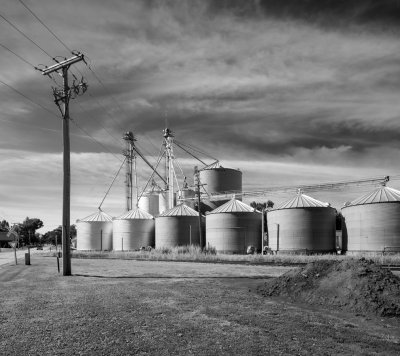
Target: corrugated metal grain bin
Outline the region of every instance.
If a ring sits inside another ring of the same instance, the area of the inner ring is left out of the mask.
[[[246,253],[248,246],[254,246],[257,251],[261,251],[261,224],[262,226],[261,213],[253,208],[235,199],[233,199],[214,210],[206,214],[206,246],[213,247],[219,252],[230,253]]]
[[[232,193],[232,195],[236,193],[236,199],[241,200],[240,194],[242,191],[242,172],[239,170],[217,166],[219,167],[214,167],[200,170],[200,181],[203,186],[203,188],[208,194],[219,193]],[[222,205],[229,201],[230,197],[225,200],[203,200],[203,204],[209,208],[204,211],[207,211],[213,209]]]
[[[159,214],[162,214],[168,210],[169,203],[168,200],[168,191],[162,191],[164,192],[159,192]]]
[[[275,209],[267,213],[268,235],[268,243],[270,248],[274,251],[287,252],[320,253],[332,252],[336,251],[336,212],[334,208],[330,207],[328,203],[324,203],[298,192],[297,196],[282,204]]]
[[[379,252],[400,251],[400,191],[384,186],[379,188],[351,202],[346,206],[342,208],[342,214],[344,218],[344,225],[343,238],[345,242],[344,250],[351,254],[361,252]]]
[[[159,197],[158,192],[151,192],[143,194],[138,203],[138,208],[143,211],[144,211],[154,216],[159,214]]]
[[[199,221],[198,212],[191,208],[183,204],[181,204],[163,213],[155,219],[155,242],[156,248],[181,246],[190,245],[200,245],[199,232]],[[202,215],[202,230],[204,233],[204,218]]]
[[[113,251],[122,251],[137,250],[143,247],[149,246],[154,247],[155,243],[155,224],[154,217],[150,214],[140,209],[134,209],[118,217],[113,220]]]
[[[242,172],[239,170],[228,168],[220,167],[212,168],[200,170],[200,180],[208,193],[223,192],[242,192]]]
[[[98,251],[105,250],[112,250],[112,227],[113,229],[112,217],[100,210],[93,214],[82,219],[76,220],[77,234],[77,250],[94,250]]]

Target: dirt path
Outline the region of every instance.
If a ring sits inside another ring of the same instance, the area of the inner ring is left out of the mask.
[[[400,351],[400,323],[394,319],[380,319],[370,316],[352,316],[290,303],[279,299],[265,298],[254,291],[267,278],[281,274],[284,270],[274,271],[274,267],[222,265],[134,261],[73,260],[73,277],[63,277],[57,274],[55,259],[36,256],[31,266],[5,266],[0,271],[2,277],[0,292],[0,350],[7,355],[183,355],[338,355],[398,355]],[[253,278],[244,278],[246,274]]]

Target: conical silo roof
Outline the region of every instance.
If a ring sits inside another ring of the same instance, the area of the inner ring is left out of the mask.
[[[363,196],[356,199],[345,205],[345,207],[359,205],[372,204],[377,203],[396,202],[400,202],[400,191],[394,189],[386,186],[382,186],[369,193],[368,193]]]
[[[125,220],[144,219],[152,219],[154,218],[153,215],[152,215],[141,209],[137,208],[129,211],[114,219],[117,220]]]
[[[330,207],[329,203],[323,202],[322,202],[302,193],[298,193],[296,196],[285,202],[276,207],[274,210],[292,209],[301,208],[327,207]]]
[[[159,215],[163,217],[168,216],[198,216],[199,214],[198,212],[188,206],[184,204],[180,204],[169,210],[163,213]]]
[[[99,210],[99,211],[82,219],[78,219],[77,222],[103,222],[112,221],[112,217],[108,214],[104,212],[101,210]]]
[[[210,212],[207,213],[210,214],[227,213],[236,212],[257,212],[257,210],[256,210],[250,206],[240,201],[235,199],[231,199],[231,200],[217,208]]]

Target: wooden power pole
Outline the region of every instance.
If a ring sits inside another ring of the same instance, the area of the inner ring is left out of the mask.
[[[71,276],[70,231],[70,187],[71,183],[70,162],[70,148],[69,125],[70,118],[69,115],[69,101],[72,95],[77,95],[86,91],[88,85],[82,81],[78,84],[74,83],[70,89],[68,79],[68,71],[71,65],[84,60],[83,54],[77,54],[72,57],[61,62],[55,64],[41,71],[43,75],[49,75],[55,71],[63,77],[63,88],[53,88],[53,94],[57,105],[62,113],[63,151],[63,202],[62,225],[62,248],[63,270],[63,276]]]

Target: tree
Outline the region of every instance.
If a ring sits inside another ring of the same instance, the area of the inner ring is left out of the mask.
[[[275,203],[270,200],[267,200],[269,201],[263,203],[257,202],[254,201],[250,203],[250,206],[260,211],[263,211],[261,210],[266,209],[273,208],[274,204]]]
[[[4,220],[0,222],[0,230],[1,232],[5,232],[9,231],[9,223],[5,220]]]
[[[62,242],[62,226],[60,225],[55,229],[51,231],[46,232],[43,236],[42,239],[43,243],[52,244],[61,244]],[[76,226],[71,224],[70,229],[70,239],[74,238],[77,234]]]
[[[37,218],[31,218],[27,217],[24,221],[23,223],[19,224],[19,229],[18,227],[20,238],[20,242],[31,245],[31,244],[35,244],[37,241],[36,230],[40,229],[43,225],[43,221]]]
[[[77,234],[76,225],[74,224],[70,226],[70,237],[71,239],[77,236]]]

